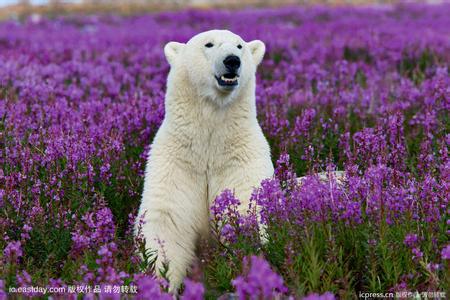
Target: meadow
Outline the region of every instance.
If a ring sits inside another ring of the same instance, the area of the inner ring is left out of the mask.
[[[188,10],[133,16],[69,16],[0,22],[0,234],[0,299],[6,298],[10,288],[33,286],[67,288],[64,292],[52,294],[53,299],[102,298],[171,299],[165,281],[153,279],[152,250],[145,247],[141,237],[132,235],[142,188],[146,156],[153,137],[164,116],[165,83],[169,67],[162,49],[168,41],[185,42],[196,33],[213,28],[227,28],[248,40],[262,39],[267,47],[266,55],[258,70],[256,97],[259,121],[271,146],[276,176],[263,182],[253,193],[248,215],[240,216],[236,209],[238,201],[231,191],[223,191],[211,209],[211,239],[200,243],[199,258],[180,292],[181,299],[232,299],[232,294],[241,299],[353,299],[361,296],[361,292],[386,293],[440,292],[441,297],[450,287],[449,195],[450,91],[450,4],[436,6],[410,5],[368,7],[297,7],[230,10]],[[343,184],[338,184],[330,174],[328,181],[320,181],[314,173],[345,169],[347,176]],[[266,242],[262,244],[257,228],[257,218],[267,226]],[[71,294],[68,288],[75,285],[87,288]],[[49,297],[37,291],[28,291],[23,295]],[[121,286],[121,294],[107,288]],[[308,176],[300,185],[294,178]],[[263,208],[259,213],[254,208],[256,203]],[[100,293],[88,289],[100,286]]]

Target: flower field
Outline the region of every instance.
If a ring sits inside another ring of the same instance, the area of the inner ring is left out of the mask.
[[[227,10],[191,10],[130,17],[110,16],[70,16],[21,22],[7,21],[0,23],[0,235],[0,300],[17,288],[35,286],[60,288],[53,298],[120,299],[171,299],[165,281],[152,278],[152,252],[133,231],[142,190],[144,168],[149,145],[164,116],[165,83],[169,67],[163,55],[163,45],[172,40],[185,42],[196,33],[213,28],[227,28],[248,40],[261,39],[267,46],[266,55],[258,71],[256,95],[258,118],[271,147],[276,174],[254,191],[248,216],[240,216],[236,208],[238,201],[231,191],[225,191],[211,208],[211,239],[200,243],[199,258],[180,292],[181,299],[233,299],[232,293],[240,299],[268,299],[284,295],[300,299],[354,299],[362,293],[446,292],[450,285],[449,197],[450,89],[450,5],[439,6],[327,7]],[[331,178],[326,182],[319,180],[313,173],[345,169],[347,176],[343,185]],[[261,220],[267,228],[266,242],[261,244],[256,219]],[[28,290],[23,295],[48,297],[50,293]],[[308,176],[300,185],[294,178]],[[257,217],[255,203],[263,207]]]

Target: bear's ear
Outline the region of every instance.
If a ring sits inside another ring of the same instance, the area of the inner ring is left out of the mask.
[[[164,48],[164,51],[166,58],[170,65],[174,65],[172,64],[174,63],[176,58],[181,51],[185,44],[176,42],[168,42]]]
[[[247,44],[247,45],[249,48],[253,58],[255,65],[259,65],[261,62],[263,58],[265,51],[265,45],[262,41],[258,40],[255,40],[248,43]]]

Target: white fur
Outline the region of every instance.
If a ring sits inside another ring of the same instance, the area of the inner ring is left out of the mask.
[[[262,180],[273,176],[273,166],[271,162],[269,146],[257,121],[255,102],[255,76],[256,68],[263,58],[265,47],[261,41],[245,42],[238,36],[226,30],[213,30],[196,35],[186,44],[171,42],[166,45],[164,51],[171,68],[168,78],[165,102],[165,118],[154,139],[147,164],[142,202],[138,215],[145,214],[145,222],[143,233],[146,240],[146,247],[158,250],[157,269],[161,268],[165,256],[169,263],[169,276],[172,291],[179,286],[195,256],[196,245],[199,237],[208,235],[209,221],[209,207],[217,195],[227,188],[233,190],[242,203],[241,212],[246,212],[252,190],[259,185]],[[215,77],[222,70],[224,58],[231,54],[241,57],[239,85],[232,91],[223,90],[218,84]],[[164,241],[163,254],[156,238]],[[204,46],[208,43],[213,43],[214,47],[208,48]],[[238,49],[238,44],[242,45],[242,49]]]

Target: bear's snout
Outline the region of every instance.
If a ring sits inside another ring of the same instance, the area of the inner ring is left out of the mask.
[[[223,61],[223,63],[229,72],[234,73],[238,70],[241,64],[240,58],[238,56],[234,55],[228,55]]]

